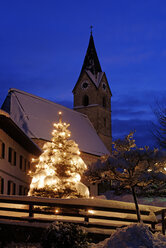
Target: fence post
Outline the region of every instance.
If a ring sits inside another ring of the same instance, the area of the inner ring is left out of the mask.
[[[162,212],[162,234],[165,235],[165,209],[163,209]]]
[[[31,203],[29,206],[29,217],[34,217],[33,209],[33,205]]]

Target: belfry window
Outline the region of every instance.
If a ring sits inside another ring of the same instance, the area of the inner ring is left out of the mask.
[[[104,120],[104,126],[106,129],[106,118],[102,119]]]
[[[106,98],[104,96],[103,98],[102,101],[103,99],[102,104],[105,109],[106,105]]]
[[[86,95],[84,95],[83,100],[83,104],[84,106],[88,106],[89,104],[89,97]]]

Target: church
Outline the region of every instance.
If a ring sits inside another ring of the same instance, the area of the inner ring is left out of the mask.
[[[44,143],[51,140],[52,135],[51,134],[53,127],[53,123],[58,122],[58,112],[62,111],[62,121],[70,124],[69,130],[71,131],[71,137],[78,145],[81,152],[81,156],[86,164],[91,164],[102,157],[111,153],[112,147],[111,109],[111,96],[112,96],[105,72],[102,71],[100,63],[97,54],[92,33],[91,32],[88,46],[80,74],[76,83],[73,89],[74,103],[73,110],[56,103],[17,89],[10,89],[6,98],[1,108],[1,110],[7,113],[11,119],[26,136],[40,149],[42,149]],[[5,140],[1,141],[5,144]],[[14,174],[13,176],[13,182],[14,180]]]

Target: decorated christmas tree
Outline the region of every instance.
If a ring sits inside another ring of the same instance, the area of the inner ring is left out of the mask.
[[[52,133],[52,137],[51,141],[44,144],[43,148],[43,152],[39,158],[36,162],[35,170],[30,172],[30,176],[32,177],[32,181],[30,187],[28,195],[33,196],[39,196],[55,198],[66,198],[85,197],[89,197],[89,190],[84,184],[80,182],[82,173],[87,169],[86,165],[80,156],[80,152],[78,146],[74,141],[70,139],[71,133],[68,128],[71,124],[62,123],[61,112],[59,112],[59,123],[53,123],[54,128]]]

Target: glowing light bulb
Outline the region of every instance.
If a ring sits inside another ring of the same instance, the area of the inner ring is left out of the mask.
[[[41,157],[38,159],[42,162],[45,160],[43,159],[45,158]]]
[[[55,162],[55,158],[51,158],[51,161],[54,162]]]
[[[62,113],[60,110],[58,114],[61,115]]]
[[[30,160],[33,162],[36,160],[33,158]]]
[[[88,213],[93,214],[96,212],[93,210],[88,210]]]

